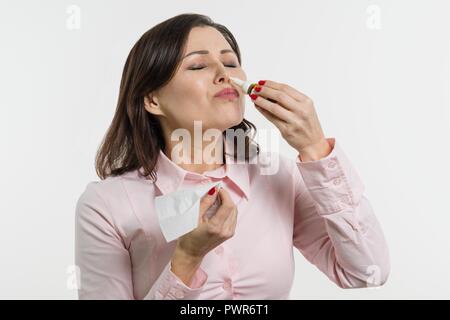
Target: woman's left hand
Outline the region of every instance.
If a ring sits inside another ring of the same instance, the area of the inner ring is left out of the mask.
[[[331,152],[331,147],[325,137],[313,104],[311,99],[288,85],[268,80],[262,80],[253,90],[252,100],[259,111],[280,130],[282,137],[294,148],[299,152],[301,161],[310,161],[317,160],[326,156]]]

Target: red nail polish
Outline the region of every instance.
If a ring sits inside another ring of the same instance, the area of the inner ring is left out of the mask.
[[[265,80],[261,80],[257,83],[260,85],[264,85],[266,81]]]
[[[252,100],[255,100],[258,96],[255,94],[251,94],[250,96]]]
[[[215,187],[213,187],[208,191],[208,195],[213,195],[215,192]]]
[[[256,87],[253,89],[257,92],[260,92],[262,88],[262,87],[257,86],[258,87]]]

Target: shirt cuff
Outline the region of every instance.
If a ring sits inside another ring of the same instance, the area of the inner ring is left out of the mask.
[[[358,203],[364,191],[364,185],[355,169],[337,142],[335,138],[326,138],[332,150],[327,156],[318,160],[302,162],[297,156],[296,161],[297,166],[302,176],[307,189],[315,202],[319,214],[325,215],[341,211],[346,209],[355,207]]]
[[[203,290],[208,278],[208,277],[204,270],[199,266],[194,275],[190,286],[188,286],[172,272],[171,265],[171,261],[169,261],[165,268],[163,272],[163,277],[160,283],[159,290],[157,290],[155,295],[156,299],[184,299],[191,300],[196,299],[202,290]]]

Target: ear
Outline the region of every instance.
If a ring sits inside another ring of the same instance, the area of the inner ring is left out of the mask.
[[[148,95],[144,97],[144,104],[145,110],[154,115],[161,116],[165,116],[165,115],[161,108],[161,104],[159,102],[157,97],[152,95],[153,94],[148,94]]]

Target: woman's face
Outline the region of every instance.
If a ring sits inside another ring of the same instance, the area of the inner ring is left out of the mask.
[[[203,131],[210,128],[214,128],[223,131],[240,123],[243,119],[245,98],[242,90],[229,80],[229,76],[247,80],[246,75],[240,65],[236,54],[232,51],[231,47],[219,31],[211,27],[195,27],[190,32],[180,65],[171,81],[167,85],[152,93],[149,99],[146,98],[145,107],[147,111],[159,116],[164,130],[169,130],[169,134],[177,128],[185,128],[193,133],[194,121],[201,121]],[[215,97],[215,94],[225,88],[236,88],[240,97],[232,98]],[[188,54],[195,51],[209,51],[204,54]],[[220,53],[227,48],[228,52]]]

